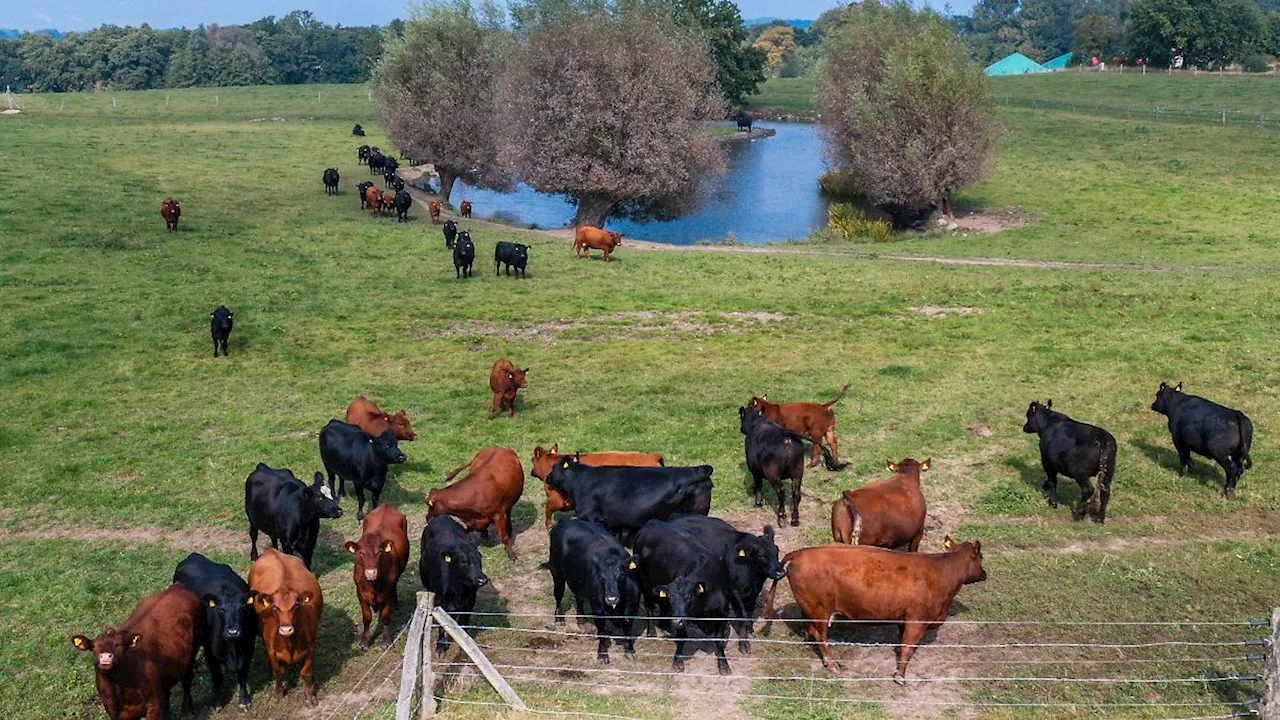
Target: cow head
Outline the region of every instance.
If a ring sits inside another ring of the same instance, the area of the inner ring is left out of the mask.
[[[531,464],[531,475],[540,480],[545,480],[559,457],[558,452],[558,442],[548,450],[540,446],[535,447]]]
[[[457,583],[464,583],[477,588],[488,584],[488,579],[483,571],[482,560],[479,552],[475,545],[469,542],[465,542],[446,550],[439,556],[438,563],[439,575],[443,580],[442,585],[447,588]]]
[[[305,607],[310,607],[317,599],[308,590],[300,593],[288,588],[282,588],[271,594],[252,591],[248,602],[252,603],[260,619],[274,618],[277,628],[277,634],[283,637],[290,637],[295,635],[297,614]]]
[[[763,416],[769,408],[775,406],[767,401],[767,394],[758,397],[753,396],[747,406],[752,410]]]
[[[896,474],[906,474],[915,476],[918,479],[921,473],[928,471],[931,466],[931,458],[927,458],[924,462],[920,462],[912,458],[905,458],[897,463],[891,461],[887,461],[886,466],[889,471]]]
[[[407,458],[399,448],[393,430],[389,429],[376,437],[371,437],[369,441],[373,448],[375,456],[380,462],[387,464],[400,464],[405,462]]]
[[[528,369],[513,368],[512,370],[508,372],[508,380],[515,384],[516,388],[527,388],[527,381],[526,376]]]
[[[315,472],[312,486],[306,486],[303,492],[305,503],[309,505],[317,517],[334,519],[342,517],[343,511],[333,496],[332,491],[323,483],[324,477],[321,472]]]
[[[1169,386],[1166,382],[1161,382],[1156,394],[1155,399],[1151,406],[1151,410],[1164,415],[1169,415],[1171,401],[1182,394],[1182,381],[1175,386]]]
[[[457,247],[469,249],[474,253],[474,244],[470,235],[469,232],[464,230],[459,233],[456,243]]]
[[[623,244],[622,243],[623,234],[619,232],[605,231],[609,234],[610,239],[615,246]]]
[[[746,435],[756,426],[764,420],[759,410],[754,407],[744,407],[740,406],[739,410],[740,422],[740,430],[742,434]],[[753,397],[753,401],[757,400]]]
[[[634,577],[637,566],[635,562],[625,550],[616,548],[591,560],[598,564],[599,597],[610,610],[616,610],[622,601],[623,590],[627,583],[628,577]]]
[[[416,434],[413,430],[405,410],[403,409],[394,414],[384,414],[387,421],[390,425],[393,433],[397,440],[410,441],[416,440]]]
[[[944,538],[943,547],[945,552],[954,555],[958,554],[966,561],[963,578],[963,583],[968,584],[985,581],[988,575],[982,566],[982,550],[980,541],[957,543],[948,535]]]
[[[256,630],[255,624],[256,618],[251,607],[252,597],[239,588],[232,585],[224,585],[215,592],[206,594],[200,598],[203,605],[207,628],[211,637],[221,637],[227,640],[236,640],[253,634]]]
[[[566,483],[568,479],[568,474],[578,467],[580,463],[576,456],[565,455],[556,460],[543,480],[553,488],[563,493],[567,496],[573,494],[568,491]]]
[[[384,536],[375,535],[367,536],[363,535],[358,542],[346,541],[345,546],[348,551],[355,556],[356,566],[363,569],[363,579],[371,583],[376,582],[390,573],[394,560],[393,553],[395,549],[393,542]]]
[[[671,625],[676,629],[684,628],[690,615],[694,613],[699,597],[707,591],[704,583],[688,575],[680,575],[665,585],[656,586],[650,592],[660,600],[665,602],[664,614],[671,618]]]
[[[93,652],[96,670],[106,672],[111,671],[120,664],[124,656],[138,645],[140,638],[139,634],[120,632],[113,628],[109,628],[93,640],[83,635],[76,635],[71,638],[72,643],[79,651]]]
[[[1030,434],[1037,434],[1043,431],[1047,426],[1049,421],[1052,416],[1052,400],[1050,399],[1043,405],[1037,401],[1031,402],[1026,413],[1026,421],[1023,427],[1024,432]]]
[[[786,571],[779,559],[779,550],[775,542],[773,527],[766,525],[761,536],[745,535],[733,547],[733,562],[747,564],[757,573],[765,576],[776,581],[785,576]]]

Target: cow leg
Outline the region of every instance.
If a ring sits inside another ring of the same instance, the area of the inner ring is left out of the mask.
[[[1093,501],[1094,489],[1088,477],[1077,481],[1080,488],[1080,499],[1073,508],[1072,513],[1072,517],[1074,521],[1080,521],[1088,514],[1089,508]]]
[[[730,629],[728,622],[719,622],[714,643],[717,660],[717,667],[720,675],[728,675],[732,672],[726,656],[726,650]]]
[[[249,534],[251,541],[251,551],[250,556],[251,560],[257,560],[259,556],[258,550],[256,545],[259,531],[252,523],[250,523]]]
[[[171,712],[171,688],[165,688],[160,695],[160,702],[152,702],[146,708],[146,720],[168,720],[172,717]]]
[[[225,356],[229,356],[228,345],[228,339],[224,338],[221,344],[222,354]]]
[[[565,586],[564,578],[557,565],[553,564],[550,567],[553,583],[553,591],[555,602],[555,622],[559,624],[564,624],[564,615],[562,608]]]
[[[1104,523],[1109,502],[1110,496],[1110,478],[1104,477],[1098,480],[1098,492],[1099,492],[1097,513],[1094,516],[1094,521],[1098,523]]]
[[[771,477],[770,482],[775,492],[777,504],[776,513],[777,522],[780,527],[785,522],[785,503],[786,497],[781,478]]]
[[[361,600],[359,603],[362,617],[362,629],[359,640],[359,647],[363,650],[368,648],[369,644],[368,637],[369,631],[372,621],[372,611],[370,605]]]
[[[394,604],[394,600],[385,604],[382,608],[380,614],[380,619],[382,626],[382,646],[384,649],[389,648],[392,644],[393,640],[391,632],[391,612]]]
[[[280,545],[277,537],[273,536],[268,536],[270,537],[273,549],[280,550]],[[289,554],[288,548],[285,551],[286,554]]]
[[[685,655],[684,651],[686,642],[686,633],[684,629],[679,629],[675,631],[675,652],[673,657],[672,666],[674,671],[684,673],[684,661]]]
[[[488,414],[488,420],[493,420],[498,412],[500,407],[501,400],[501,396],[499,393],[495,393],[492,400],[490,410]]]
[[[830,620],[829,616],[824,616],[822,620],[811,621],[806,624],[806,634],[816,645],[825,668],[836,669],[840,667],[838,662],[832,657],[827,643]]]
[[[1242,464],[1238,461],[1233,459],[1229,456],[1225,456],[1220,458],[1215,458],[1224,471],[1225,475],[1223,490],[1224,497],[1230,499],[1235,497],[1235,487],[1243,471]]]
[[[357,521],[360,522],[364,519],[364,514],[363,510],[365,502],[364,489],[362,485],[355,484],[355,490],[357,497],[358,504]]]
[[[266,654],[269,666],[275,681],[275,689],[278,697],[284,697],[286,693],[284,678],[284,668],[280,661],[275,657],[275,653],[268,650]]]
[[[635,619],[627,619],[617,624],[622,630],[622,634],[625,638],[623,643],[625,655],[628,659],[635,660],[635,655],[634,639],[637,635],[634,631]]]
[[[212,655],[209,645],[205,643],[204,648],[204,655],[211,679],[213,691],[210,705],[215,711],[221,708],[223,704],[222,699],[222,686],[223,680],[222,663]]]
[[[813,441],[812,456],[808,466],[810,468],[816,467],[818,463],[821,452],[821,439],[816,437]]]
[[[825,435],[825,439],[830,451],[833,465],[839,465],[839,459],[837,443],[837,438],[833,427],[826,431]]]
[[[215,335],[213,339],[213,357],[216,358],[218,357],[219,347],[218,341]]]
[[[310,705],[314,704],[313,671],[313,654],[307,656],[304,661],[300,673],[304,687],[304,700],[306,704]]]
[[[791,478],[792,482],[791,491],[791,526],[799,526],[800,522],[799,509],[798,510],[802,495],[802,474],[798,474]],[[779,524],[781,524],[781,517],[779,517]]]
[[[740,654],[746,655],[750,653],[750,641],[752,630],[752,622],[749,618],[749,614],[743,614],[743,618],[748,618],[737,622],[737,631],[739,638],[738,647]]]
[[[181,708],[182,713],[194,712],[194,704],[192,694],[192,684],[194,672],[194,662],[189,662],[185,673],[181,680],[183,696]],[[194,660],[194,656],[190,659]]]
[[[910,552],[917,552],[920,544],[924,535],[924,527],[922,526],[918,532],[913,536],[908,547]]]
[[[759,508],[763,506],[763,476],[752,470],[753,484],[753,489],[755,497],[755,507]]]
[[[899,646],[897,650],[898,661],[894,677],[895,684],[905,685],[905,674],[908,663],[923,638],[932,624],[921,622],[907,622],[902,627]]]
[[[505,547],[508,557],[513,561],[517,560],[517,556],[514,549],[512,536],[513,532],[512,524],[509,512],[504,510],[499,512],[494,522],[497,528],[500,541]]]
[[[241,710],[248,710],[251,703],[251,697],[247,685],[251,662],[244,661],[240,669],[237,670],[237,679],[239,687],[239,694],[238,705]]]
[[[1046,476],[1046,480],[1042,487],[1050,508],[1058,508],[1057,477],[1057,472],[1051,469],[1051,464],[1044,463]]]
[[[381,489],[371,489],[371,511],[377,508],[379,504],[380,500]],[[385,478],[382,479],[385,485]]]
[[[609,624],[604,618],[598,617],[595,620],[598,641],[597,656],[597,664],[606,665],[610,664],[610,660],[608,651],[610,643],[609,638]]]
[[[1179,456],[1180,467],[1179,472],[1180,476],[1185,476],[1191,469],[1192,462],[1190,449],[1184,445],[1180,444],[1175,440],[1174,444]]]

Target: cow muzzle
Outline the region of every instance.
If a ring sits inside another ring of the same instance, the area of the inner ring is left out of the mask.
[[[280,625],[278,628],[278,634],[285,637],[289,637],[293,635],[295,631],[294,625]]]
[[[376,581],[378,578],[378,571],[375,569],[366,569],[364,572],[364,576],[367,581],[372,582]]]
[[[229,628],[224,631],[224,636],[229,639],[237,639],[241,636],[241,632],[240,628]]]
[[[777,581],[782,580],[786,575],[786,569],[781,567],[771,573],[770,576],[772,580]]]
[[[97,658],[97,667],[102,670],[109,670],[113,668],[114,664],[114,655],[111,653],[100,653]]]
[[[687,622],[684,618],[678,618],[674,620],[671,623],[674,629],[682,629],[686,626]]]
[[[605,604],[611,609],[616,609],[621,599],[617,596],[608,596],[604,598]]]

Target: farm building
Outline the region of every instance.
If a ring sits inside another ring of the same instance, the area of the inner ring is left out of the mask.
[[[1043,72],[1047,72],[1046,68],[1020,53],[1016,52],[988,66],[985,70],[986,76],[1001,76]]]
[[[1042,63],[1042,67],[1049,70],[1055,70],[1066,69],[1071,61],[1073,54],[1069,52]]]

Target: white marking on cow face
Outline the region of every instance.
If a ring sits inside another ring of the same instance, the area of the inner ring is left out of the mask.
[[[333,495],[331,490],[327,486],[321,485],[320,492],[326,499],[333,500]]]

